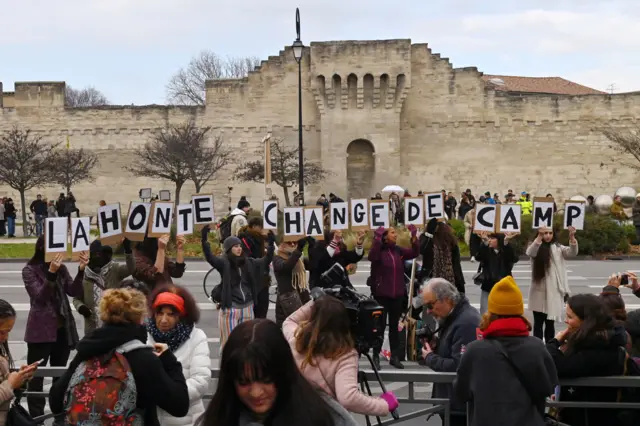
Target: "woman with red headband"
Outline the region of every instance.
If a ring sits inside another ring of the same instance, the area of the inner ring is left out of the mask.
[[[211,376],[210,367],[210,353],[206,335],[201,329],[194,327],[200,318],[200,313],[194,298],[185,288],[177,286],[166,286],[156,289],[149,298],[152,315],[147,321],[148,340],[150,344],[161,343],[168,345],[169,349],[181,364],[188,388],[190,404],[189,412],[185,417],[177,418],[170,415],[162,410],[158,409],[158,418],[161,425],[166,426],[183,426],[196,424],[205,410],[202,399],[208,389]]]

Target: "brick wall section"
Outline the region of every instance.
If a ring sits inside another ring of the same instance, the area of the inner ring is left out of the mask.
[[[410,40],[335,42],[310,43],[302,59],[303,127],[306,158],[321,162],[332,174],[325,183],[307,188],[308,200],[322,192],[333,192],[347,197],[347,146],[356,139],[369,140],[374,148],[375,177],[370,188],[378,189],[387,184],[405,185],[412,191],[449,189],[458,193],[469,187],[476,192],[526,189],[538,194],[552,192],[561,199],[580,193],[611,193],[620,186],[630,185],[640,189],[640,180],[633,171],[609,165],[614,154],[596,128],[611,122],[619,126],[632,126],[640,113],[640,95],[511,95],[490,90],[475,67],[455,69],[449,60],[431,51],[427,44],[411,44]],[[122,168],[131,162],[131,150],[147,142],[155,130],[190,119],[213,128],[212,135],[221,135],[236,151],[239,159],[261,158],[253,154],[268,131],[297,145],[298,123],[298,66],[289,47],[266,60],[245,79],[207,82],[207,107],[143,107],[63,108],[64,83],[18,83],[11,104],[0,109],[0,132],[18,124],[43,134],[47,140],[64,143],[68,134],[73,148],[96,149],[102,162],[95,182],[73,187],[80,209],[93,214],[100,199],[125,203],[137,199],[139,188],[172,189],[171,184],[133,177]],[[259,206],[265,189],[260,184],[239,184],[228,171],[204,189],[217,195],[218,211],[227,209],[227,186],[233,186],[233,205],[243,193]],[[52,186],[27,194],[31,200],[38,191],[52,198],[61,190]],[[9,189],[0,185],[0,195],[18,196]],[[184,201],[194,190],[189,184],[182,191]]]

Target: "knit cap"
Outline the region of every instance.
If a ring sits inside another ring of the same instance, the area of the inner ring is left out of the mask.
[[[498,315],[505,316],[511,316],[524,315],[524,308],[523,297],[521,292],[512,276],[507,276],[494,285],[488,297],[488,312]]]
[[[223,247],[225,253],[229,252],[233,246],[238,245],[242,245],[242,243],[240,239],[236,237],[232,236],[230,236],[224,240]]]

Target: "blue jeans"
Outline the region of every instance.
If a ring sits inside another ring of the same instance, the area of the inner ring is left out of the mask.
[[[43,233],[43,225],[45,217],[44,215],[35,215],[36,225],[36,234],[37,236],[41,236]]]
[[[8,235],[11,236],[15,236],[15,218],[13,217],[7,217],[7,221]]]

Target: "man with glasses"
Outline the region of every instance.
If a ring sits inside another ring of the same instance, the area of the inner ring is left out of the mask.
[[[426,366],[437,372],[456,372],[467,345],[476,339],[476,331],[479,326],[481,317],[478,310],[471,305],[466,297],[460,294],[453,284],[442,278],[436,278],[427,282],[423,292],[424,309],[437,320],[438,327],[434,341],[425,343],[422,352]],[[451,426],[461,426],[467,424],[465,404],[456,400],[452,384],[434,384],[432,398],[451,399]]]

